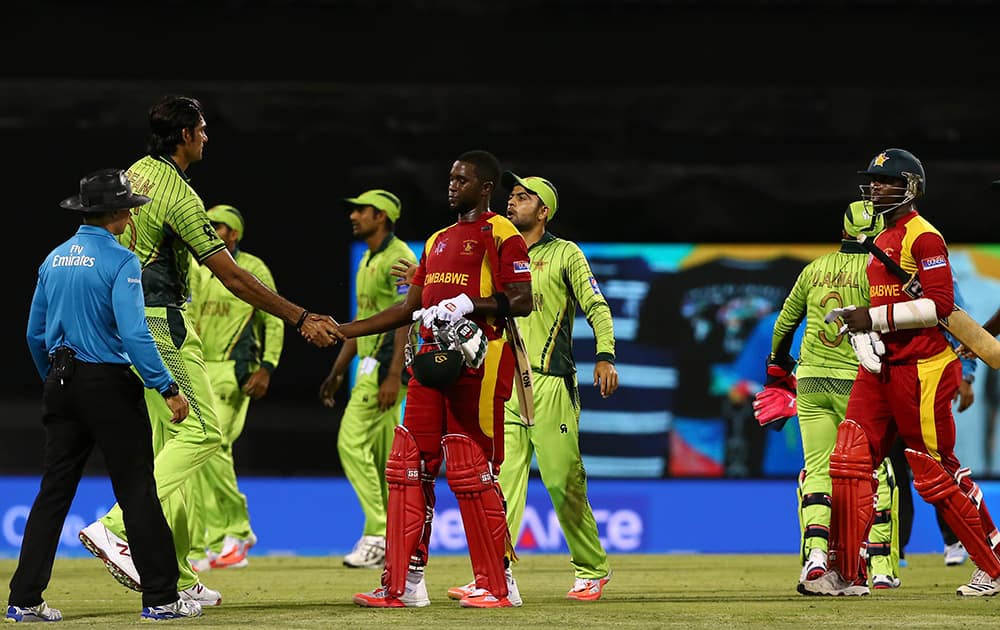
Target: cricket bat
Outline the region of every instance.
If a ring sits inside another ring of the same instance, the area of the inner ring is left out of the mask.
[[[939,325],[975,354],[994,370],[1000,368],[1000,342],[987,331],[963,309],[955,306],[953,312],[947,317],[938,319]],[[887,269],[903,282],[903,292],[915,299],[923,297],[923,290],[916,273],[909,274],[874,243],[868,236],[860,234],[857,241],[877,259],[885,265]]]
[[[526,347],[514,317],[506,317],[506,323],[507,337],[512,346],[515,358],[517,373],[515,381],[519,405],[519,412],[521,420],[526,426],[534,426],[533,380],[531,366]]]

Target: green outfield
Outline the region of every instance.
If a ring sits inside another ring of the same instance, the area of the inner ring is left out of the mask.
[[[371,589],[378,583],[379,571],[343,568],[339,558],[253,558],[248,569],[207,572],[203,582],[223,593],[224,605],[207,611],[202,618],[168,623],[203,628],[380,628],[384,627],[485,629],[552,628],[594,630],[605,628],[842,628],[996,628],[1000,623],[1000,599],[956,597],[955,587],[970,578],[971,565],[946,569],[939,554],[914,556],[902,571],[903,587],[894,591],[877,591],[867,598],[806,598],[794,592],[798,559],[792,556],[712,555],[628,555],[611,557],[615,574],[601,601],[592,603],[566,601],[563,597],[572,583],[572,573],[566,556],[524,555],[515,572],[525,606],[516,610],[464,610],[444,595],[448,587],[468,581],[469,561],[461,556],[435,556],[426,576],[433,605],[422,609],[375,610],[358,608],[349,601],[354,591]],[[118,628],[143,624],[139,620],[140,596],[117,585],[96,559],[58,560],[46,598],[50,605],[62,609],[65,619],[58,627]],[[14,568],[13,560],[0,561],[0,578],[5,584]]]

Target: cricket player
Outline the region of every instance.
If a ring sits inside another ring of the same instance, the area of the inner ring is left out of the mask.
[[[400,422],[400,408],[407,389],[402,385],[404,356],[409,323],[396,330],[346,341],[320,389],[320,398],[327,407],[334,406],[334,395],[342,384],[347,369],[355,355],[359,358],[354,385],[338,431],[337,446],[341,464],[358,497],[365,519],[362,536],[342,562],[349,567],[381,567],[385,560],[386,514],[388,495],[385,468],[395,428]],[[357,320],[369,317],[401,301],[407,292],[407,286],[396,284],[391,268],[400,260],[415,263],[417,258],[404,241],[394,235],[394,225],[400,217],[402,205],[400,199],[388,190],[374,189],[345,200],[349,207],[353,235],[366,243],[368,247],[361,260],[356,277]]]
[[[385,567],[381,587],[354,596],[353,601],[361,606],[382,608],[417,607],[429,605],[424,577],[435,501],[434,482],[446,456],[446,478],[458,501],[478,589],[460,601],[462,607],[489,608],[520,606],[521,600],[508,566],[513,554],[502,495],[495,478],[503,461],[503,405],[512,393],[515,362],[513,350],[501,335],[507,318],[527,315],[531,308],[530,266],[525,241],[508,219],[489,211],[490,196],[501,175],[497,159],[486,151],[469,151],[458,156],[449,175],[447,216],[459,220],[429,237],[405,300],[374,315],[339,326],[339,337],[347,339],[393,330],[411,321],[420,322],[420,336],[425,342],[414,356],[403,426],[397,427],[385,473],[389,486]],[[464,336],[456,363],[453,348],[435,348],[439,334],[450,332]],[[475,352],[465,353],[466,342],[475,346]]]
[[[280,319],[254,307],[237,297],[222,284],[206,266],[200,266],[192,273],[190,314],[196,331],[202,340],[205,363],[215,398],[215,407],[221,431],[221,447],[196,473],[187,489],[189,503],[202,507],[189,515],[192,525],[192,549],[188,559],[197,570],[247,566],[247,551],[257,542],[251,527],[246,498],[239,490],[234,465],[232,446],[243,430],[250,402],[266,395],[271,377],[279,362],[284,340],[284,324]],[[208,211],[209,220],[237,264],[252,274],[270,289],[276,289],[272,274],[263,260],[238,247],[245,234],[245,221],[241,212],[233,206],[217,205]]]
[[[517,541],[526,502],[528,480],[532,456],[536,455],[543,483],[548,491],[570,551],[576,580],[566,597],[575,600],[598,600],[611,576],[607,555],[600,542],[596,523],[587,496],[586,474],[579,448],[580,405],[572,346],[572,328],[578,304],[595,334],[597,349],[593,378],[603,397],[609,397],[618,387],[618,375],[614,364],[615,342],[611,311],[581,249],[574,243],[556,237],[546,229],[558,210],[558,192],[549,180],[536,176],[521,178],[507,170],[500,181],[509,192],[507,216],[525,239],[531,261],[533,311],[519,322],[530,359],[533,376],[535,425],[525,426],[516,400],[506,402],[504,423],[505,461],[498,480],[507,498],[507,525]],[[449,597],[460,600],[476,587],[475,582],[449,590]]]
[[[805,267],[786,299],[774,327],[765,388],[754,401],[755,415],[763,425],[778,431],[795,411],[796,404],[805,462],[799,477],[799,515],[802,528],[802,567],[797,590],[808,595],[802,583],[820,577],[828,569],[828,540],[830,536],[831,485],[829,467],[838,427],[844,418],[859,363],[844,333],[839,332],[840,323],[825,323],[824,318],[832,306],[868,303],[868,281],[865,271],[869,255],[856,239],[859,234],[874,236],[883,228],[882,218],[875,216],[870,202],[859,201],[851,204],[844,215],[841,247],[838,251],[823,255]],[[898,516],[895,478],[887,458],[879,467],[879,496],[868,551],[874,589],[899,587],[898,566]],[[806,326],[795,376],[791,375],[795,362],[790,355],[793,335],[804,317]],[[856,595],[867,594],[867,585],[854,590]]]
[[[201,160],[208,136],[200,102],[185,96],[167,96],[149,109],[150,136],[146,155],[133,164],[126,173],[134,190],[153,199],[147,206],[132,208],[132,219],[118,241],[139,256],[147,322],[162,358],[190,402],[191,416],[182,424],[171,424],[171,413],[158,393],[147,389],[145,397],[153,427],[154,471],[158,494],[173,535],[180,576],[178,583],[181,596],[208,606],[221,604],[221,594],[202,585],[186,558],[191,548],[186,497],[183,488],[198,469],[219,450],[222,438],[200,339],[194,331],[185,308],[189,293],[188,278],[193,259],[203,264],[241,299],[292,324],[307,341],[322,348],[333,344],[336,324],[332,317],[315,314],[281,297],[236,263],[211,224],[202,201],[191,186],[186,171],[191,164]],[[138,591],[142,588],[127,541],[121,509],[116,504],[107,515],[83,529],[79,536],[85,547],[104,562],[107,569],[121,584]]]
[[[833,493],[830,570],[818,579],[804,583],[809,592],[840,595],[856,587],[861,578],[859,554],[871,523],[870,508],[876,487],[870,471],[885,457],[897,434],[902,437],[918,494],[939,509],[977,567],[969,583],[956,588],[959,596],[992,596],[1000,592],[1000,559],[997,554],[998,533],[979,488],[955,456],[955,425],[951,405],[961,377],[961,364],[936,322],[951,315],[954,308],[953,283],[947,247],[941,234],[918,213],[914,201],[925,193],[926,179],[922,163],[911,153],[901,149],[888,149],[877,154],[862,173],[870,182],[860,188],[877,213],[885,217],[886,228],[874,242],[891,260],[918,279],[923,291],[916,290],[913,282],[903,283],[881,260],[871,257],[867,268],[872,306],[848,304],[831,311],[842,316],[861,365],[847,408],[846,419],[839,427],[830,465]]]

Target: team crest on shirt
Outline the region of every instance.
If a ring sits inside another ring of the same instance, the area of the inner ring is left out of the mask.
[[[589,276],[589,282],[591,287],[595,295],[601,295],[601,291],[597,279],[593,276]]]
[[[938,255],[930,257],[921,260],[921,269],[925,271],[943,267],[947,265],[947,257],[944,255]]]
[[[513,269],[515,273],[530,273],[530,261],[515,261],[513,264]]]
[[[442,238],[437,241],[433,249],[433,254],[442,254],[446,247],[447,239]]]
[[[462,248],[459,254],[466,255],[473,255],[475,251],[478,241],[471,239],[465,239],[462,244]]]

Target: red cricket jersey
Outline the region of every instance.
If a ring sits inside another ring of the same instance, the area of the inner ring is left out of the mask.
[[[531,278],[529,258],[525,241],[518,231],[506,217],[487,211],[474,221],[456,223],[433,234],[426,242],[413,283],[422,287],[422,306],[426,308],[463,293],[471,298],[488,297],[513,282],[529,282]],[[495,318],[476,314],[468,317],[483,329],[490,340],[500,338],[502,331],[495,326]],[[502,286],[495,288],[493,266],[487,248],[491,237],[498,251],[498,279]],[[427,331],[422,329],[425,338],[429,338]]]
[[[916,272],[923,287],[923,297],[933,300],[939,318],[948,316],[954,310],[954,288],[947,247],[941,234],[916,211],[912,211],[876,237],[875,244],[908,273]],[[881,333],[886,346],[888,363],[914,363],[920,359],[932,357],[950,346],[938,326]],[[874,257],[870,257],[867,270],[870,287],[871,307],[908,301],[914,299],[902,291],[902,282]]]

